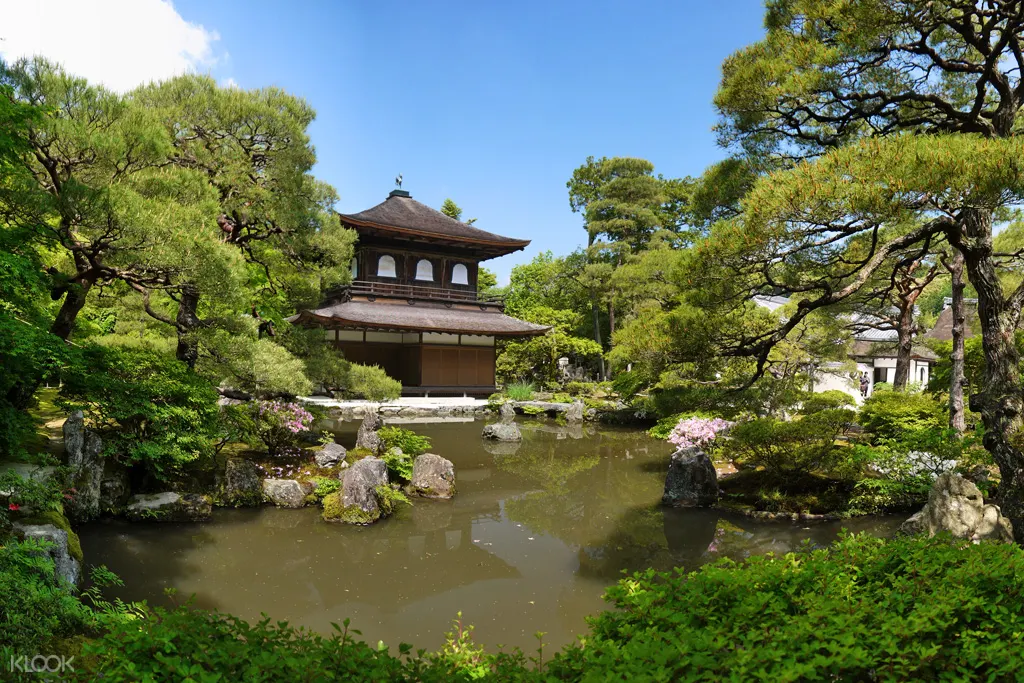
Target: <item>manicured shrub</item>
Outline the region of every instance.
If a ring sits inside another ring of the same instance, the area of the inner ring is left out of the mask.
[[[135,349],[94,346],[83,350],[83,363],[65,374],[59,402],[66,410],[82,409],[93,427],[102,432],[108,455],[126,464],[142,464],[159,477],[164,477],[181,466],[212,454],[212,444],[219,431],[218,395],[207,381],[193,372],[183,363],[155,352]]]
[[[887,390],[881,390],[876,386],[875,390],[862,406],[858,418],[859,423],[869,432],[873,441],[884,439],[900,439],[911,433],[929,429],[942,430],[946,425],[948,408],[929,395],[921,393]]]
[[[278,401],[257,401],[246,403],[243,410],[234,414],[234,418],[241,434],[253,447],[265,446],[271,456],[287,455],[296,452],[302,435],[312,429],[315,418],[305,407],[297,403]]]
[[[789,421],[772,418],[760,418],[738,423],[729,430],[729,438],[723,445],[723,451],[740,465],[748,467],[760,467],[773,474],[804,472],[829,472],[841,464],[843,453],[835,446],[835,441],[854,417],[854,412],[846,410],[824,410],[811,415]]]
[[[383,369],[377,366],[369,366],[352,364],[349,370],[347,392],[371,401],[381,401],[394,400],[401,395],[401,383],[387,375]]]
[[[648,429],[647,433],[652,437],[659,440],[666,440],[680,421],[688,417],[702,417],[709,418],[714,416],[704,413],[697,412],[695,413],[677,413],[659,419],[654,426]]]
[[[692,416],[680,419],[667,437],[668,442],[679,448],[689,448],[693,447],[706,448],[715,440],[718,434],[730,428],[734,423],[718,418],[707,418]]]
[[[547,665],[548,680],[598,681],[611,680],[666,681],[848,681],[1019,680],[1024,614],[1018,607],[1024,595],[1024,551],[1014,545],[906,537],[890,541],[859,536],[844,538],[832,548],[752,558],[739,565],[727,559],[688,574],[683,568],[664,574],[649,570],[623,580],[606,594],[615,607],[590,620],[592,632],[583,645],[570,646]]]

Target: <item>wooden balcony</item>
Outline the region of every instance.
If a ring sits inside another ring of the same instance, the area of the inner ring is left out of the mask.
[[[379,281],[355,280],[350,285],[338,291],[346,293],[350,296],[355,296],[372,298],[379,297],[452,303],[463,303],[489,307],[503,308],[504,304],[502,297],[480,297],[476,291],[469,289],[458,289],[419,285],[413,285],[395,282]]]

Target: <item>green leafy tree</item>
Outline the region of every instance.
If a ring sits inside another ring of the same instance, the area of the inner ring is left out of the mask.
[[[1024,453],[1012,442],[1024,415],[1018,354],[1012,340],[1024,302],[1024,288],[1004,288],[997,273],[1002,261],[993,248],[994,216],[1020,201],[1018,114],[1024,101],[1020,93],[1024,21],[1015,5],[1000,3],[939,3],[922,0],[856,2],[852,0],[786,0],[768,6],[766,38],[731,56],[723,66],[723,82],[715,103],[724,116],[719,129],[724,143],[732,145],[764,171],[788,167],[797,159],[826,158],[758,185],[746,199],[743,223],[719,230],[719,241],[730,232],[739,245],[748,244],[758,266],[740,269],[734,289],[752,284],[749,274],[756,267],[762,271],[760,279],[801,294],[803,313],[844,300],[878,270],[890,266],[895,252],[945,240],[963,255],[967,278],[977,291],[980,327],[986,359],[986,375],[981,390],[971,397],[971,407],[981,413],[986,428],[985,444],[1000,467],[1002,505],[1013,521],[1024,523]],[[879,237],[882,226],[897,222],[903,227],[878,241],[865,258],[851,264],[837,260],[831,247],[860,233]],[[740,345],[760,359],[799,321],[791,320],[776,330]],[[891,137],[892,141],[853,144],[864,137]],[[771,264],[765,246],[775,251]]]
[[[557,381],[559,371],[558,360],[565,356],[575,365],[590,365],[601,357],[602,349],[593,340],[572,335],[570,331],[579,325],[581,315],[572,311],[559,310],[538,306],[518,312],[519,316],[526,321],[553,327],[546,334],[519,341],[511,341],[504,344],[497,358],[496,371],[500,379],[507,384],[516,381],[532,380],[546,382]]]
[[[216,205],[209,207],[204,220],[216,226],[224,244],[246,263],[248,278],[240,287],[245,311],[260,320],[268,333],[297,307],[317,304],[325,291],[346,282],[355,234],[341,226],[333,207],[337,197],[333,188],[315,179],[310,172],[316,158],[307,130],[315,115],[307,103],[276,88],[246,91],[236,88],[220,88],[209,76],[182,76],[140,89],[131,97],[153,114],[173,140],[169,158],[175,167],[200,172],[215,193]],[[177,357],[193,366],[199,357],[199,329],[216,323],[216,316],[225,314],[211,305],[209,320],[200,319],[200,300],[221,290],[184,281],[174,318],[157,313],[156,317],[174,326],[179,338]]]
[[[0,78],[9,107],[36,106],[39,114],[28,119],[25,143],[0,184],[0,210],[7,227],[25,241],[22,254],[33,248],[45,255],[51,297],[61,302],[48,327],[51,335],[68,340],[92,288],[117,286],[140,292],[157,291],[180,294],[179,282],[189,281],[212,287],[230,287],[240,275],[231,251],[222,244],[216,224],[206,219],[216,198],[199,171],[168,165],[173,140],[151,111],[128,98],[92,86],[40,58],[0,66]],[[26,406],[40,376],[27,376],[10,398],[14,405]]]
[[[461,217],[463,213],[462,208],[457,205],[452,199],[446,198],[443,203],[440,212],[449,217],[461,221]],[[465,221],[466,225],[471,225],[476,222],[477,218],[472,218]]]
[[[66,372],[60,394],[61,405],[69,410],[82,409],[93,427],[103,433],[108,456],[126,465],[139,465],[158,478],[165,479],[180,471],[182,467],[211,456],[220,425],[215,391],[203,378],[193,372],[183,363],[159,353],[144,350],[91,346],[83,351],[83,362]]]
[[[603,299],[607,305],[610,334],[615,332],[614,290],[608,287],[613,269],[624,261],[629,253],[642,250],[656,229],[664,223],[662,205],[667,200],[664,182],[653,175],[654,165],[643,159],[620,157],[595,159],[589,156],[585,164],[576,169],[568,183],[570,205],[573,211],[582,213],[588,235],[587,252],[589,262],[582,276],[590,292],[595,342],[602,344],[599,307]]]

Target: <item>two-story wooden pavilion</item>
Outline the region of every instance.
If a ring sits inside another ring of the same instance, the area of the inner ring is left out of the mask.
[[[505,316],[501,300],[480,298],[477,293],[478,265],[483,261],[524,249],[530,242],[492,234],[456,220],[413,199],[408,192],[400,189],[392,191],[384,202],[362,212],[340,215],[342,223],[360,235],[352,265],[352,283],[329,296],[320,308],[302,311],[291,320],[297,324],[324,328],[326,339],[353,362],[381,366],[388,374],[402,382],[404,394],[429,394],[484,395],[495,391],[495,343],[497,339],[541,335],[550,328]]]

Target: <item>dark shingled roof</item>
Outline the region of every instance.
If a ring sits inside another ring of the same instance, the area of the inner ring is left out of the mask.
[[[369,209],[353,214],[340,214],[342,222],[358,227],[363,226],[414,234],[418,235],[499,247],[507,253],[521,249],[528,245],[530,241],[500,236],[463,223],[415,200],[405,192],[395,190],[385,201]]]
[[[289,320],[299,323],[314,324],[322,326],[367,328],[371,329],[440,332],[500,336],[533,336],[545,333],[550,327],[526,322],[495,311],[486,311],[423,303],[410,306],[404,300],[391,302],[379,300],[375,302],[351,301],[331,304],[318,309],[303,311]]]

